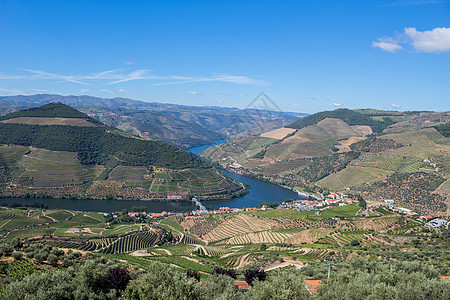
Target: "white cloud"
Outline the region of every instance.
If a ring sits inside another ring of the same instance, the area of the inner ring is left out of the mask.
[[[136,63],[131,61],[130,61],[126,61],[125,64],[130,65],[132,65]]]
[[[419,31],[413,27],[408,27],[404,29],[404,33],[400,34],[395,38],[379,38],[371,43],[373,47],[378,47],[388,52],[395,52],[404,48],[401,44],[411,45],[419,52],[425,52],[429,53],[434,52],[445,52],[450,51],[450,28],[442,27],[426,31]]]
[[[218,100],[218,101],[216,102],[220,104],[224,102],[222,100]]]
[[[338,107],[342,106],[342,104],[340,103],[332,103],[333,106]]]
[[[122,89],[117,89],[116,92],[119,93],[128,93],[128,91],[127,90],[120,88]]]
[[[416,28],[410,27],[405,29],[405,33],[412,41],[413,46],[420,52],[443,52],[450,51],[450,28],[443,27],[439,28],[435,28],[429,31],[417,31]]]
[[[100,91],[112,94],[115,94],[115,92],[105,89],[101,89]]]
[[[378,41],[373,41],[372,44],[373,47],[378,47],[385,51],[390,52],[395,52],[398,50],[402,49],[404,48],[397,43],[393,41],[383,41],[382,39],[378,39]]]
[[[256,79],[252,77],[247,76],[233,75],[221,75],[215,74],[210,77],[191,77],[171,76],[170,79],[175,79],[178,81],[172,81],[153,84],[156,85],[165,85],[178,84],[187,83],[208,82],[223,82],[239,84],[244,85],[254,85],[263,86],[271,84],[265,81]]]
[[[22,90],[10,89],[6,89],[0,88],[0,94],[6,93],[7,94],[12,94],[17,95],[24,94],[26,93]]]
[[[392,104],[391,102],[390,107],[393,108],[397,109],[401,107],[401,105],[393,103]]]
[[[76,83],[84,85],[87,85],[87,83],[79,81],[77,77],[76,76],[68,75],[64,75],[49,73],[44,71],[29,69],[22,69],[25,71],[35,74],[34,76],[38,79],[56,79],[69,82]]]
[[[117,69],[84,75],[65,75],[46,72],[46,71],[30,69],[22,69],[29,74],[22,75],[0,74],[0,79],[21,80],[58,80],[61,82],[69,82],[86,85],[91,81],[104,81],[103,85],[112,85],[125,82],[137,80],[148,80],[157,81],[152,85],[165,85],[189,83],[212,82],[224,82],[245,85],[256,85],[263,86],[268,85],[271,83],[257,79],[251,76],[220,74],[214,74],[210,76],[196,77],[173,75],[165,75],[163,76],[150,74],[151,70],[145,69],[135,70],[125,74],[122,69]]]
[[[194,91],[189,91],[187,92],[186,93],[186,94],[191,95],[198,95],[198,93]]]
[[[89,89],[84,89],[80,90],[80,93],[84,93],[89,91]]]

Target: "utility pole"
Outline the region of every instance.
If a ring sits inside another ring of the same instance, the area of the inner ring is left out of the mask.
[[[331,276],[332,270],[332,266],[333,265],[329,264],[328,271],[328,277],[327,284],[329,281]]]

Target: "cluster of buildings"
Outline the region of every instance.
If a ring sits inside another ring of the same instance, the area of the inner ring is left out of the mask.
[[[339,192],[335,193],[332,193],[326,196],[325,199],[303,200],[295,200],[288,202],[284,202],[280,207],[285,208],[294,209],[300,211],[307,211],[316,210],[329,205],[333,205],[338,204],[339,206],[343,206],[355,202],[355,200],[349,199],[344,193]]]
[[[446,220],[429,215],[423,215],[418,218],[419,221],[426,222],[425,226],[426,225],[435,228],[437,228],[447,224],[448,223]]]
[[[382,199],[383,202],[387,204],[388,209],[392,211],[393,212],[406,215],[415,215],[416,213],[410,209],[402,207],[395,203],[395,201],[393,200],[385,199],[387,200]]]

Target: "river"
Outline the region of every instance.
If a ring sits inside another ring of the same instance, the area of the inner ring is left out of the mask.
[[[107,200],[82,200],[60,199],[10,198],[0,198],[0,203],[5,202],[13,202],[28,203],[39,202],[46,203],[50,209],[64,209],[90,211],[94,211],[111,212],[120,211],[125,208],[129,209],[133,206],[146,206],[149,212],[160,212],[165,211],[180,212],[191,211],[196,209],[195,205],[191,202],[169,202],[149,201]],[[226,171],[222,171],[227,175],[234,179],[249,185],[250,189],[249,193],[241,197],[229,200],[203,201],[202,204],[208,209],[216,209],[223,206],[235,208],[252,207],[257,207],[258,204],[264,202],[281,202],[287,199],[295,198],[296,199],[307,199],[303,196],[300,196],[293,191],[274,184],[268,183],[261,180],[239,175]],[[220,140],[213,144],[190,148],[187,151],[194,153],[198,155],[204,150],[214,145],[224,143]]]

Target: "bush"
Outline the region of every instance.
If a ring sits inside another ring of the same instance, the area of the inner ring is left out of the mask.
[[[16,260],[17,260],[21,259],[23,255],[22,252],[14,252],[13,254],[12,252],[12,257]]]

